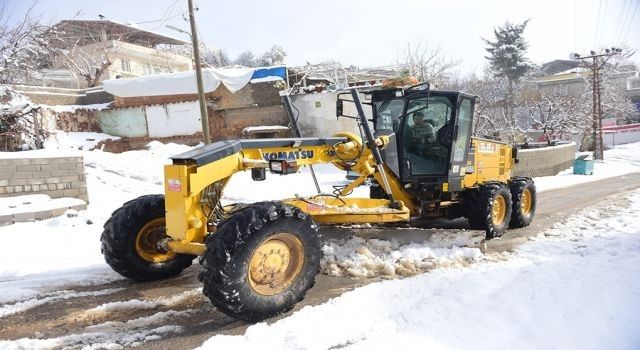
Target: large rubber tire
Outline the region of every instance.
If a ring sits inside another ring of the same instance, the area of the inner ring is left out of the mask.
[[[316,226],[308,215],[297,208],[280,202],[263,202],[252,204],[239,210],[231,217],[220,224],[215,233],[206,238],[207,250],[200,260],[202,267],[199,278],[203,285],[203,292],[219,310],[235,318],[251,322],[259,321],[289,310],[298,302],[303,299],[307,291],[314,285],[316,276],[320,269],[321,247]],[[301,243],[304,257],[301,268],[288,287],[274,295],[265,295],[258,292],[252,285],[250,274],[250,263],[255,251],[272,237],[283,232],[295,236]]]
[[[479,188],[465,194],[464,205],[467,218],[471,229],[484,230],[488,240],[502,236],[507,229],[511,218],[512,204],[511,194],[508,188],[502,184],[495,183],[480,186]],[[504,213],[502,221],[498,222],[494,222],[494,217],[492,213],[499,197],[502,197],[504,208]]]
[[[535,214],[537,201],[536,188],[532,179],[522,177],[520,178],[515,178],[511,180],[509,186],[513,201],[511,219],[509,228],[520,228],[528,226],[531,222]],[[528,192],[528,197],[523,205],[523,193]]]
[[[119,274],[130,279],[138,281],[149,281],[163,279],[175,276],[192,264],[194,256],[182,254],[173,254],[169,260],[161,262],[151,262],[140,256],[136,248],[136,241],[140,232],[148,223],[165,217],[164,195],[145,195],[125,203],[122,207],[113,212],[109,220],[105,223],[103,232],[101,236],[101,247],[102,253],[108,265]]]

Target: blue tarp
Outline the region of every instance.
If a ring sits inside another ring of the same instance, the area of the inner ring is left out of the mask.
[[[284,81],[286,78],[286,67],[282,66],[280,67],[275,67],[259,68],[255,69],[255,70],[251,78],[251,79],[255,79],[276,76],[282,78]]]

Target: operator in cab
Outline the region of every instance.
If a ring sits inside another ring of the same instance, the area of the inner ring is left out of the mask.
[[[409,131],[409,141],[410,139],[409,150],[413,153],[419,155],[423,155],[427,149],[429,144],[435,143],[436,138],[435,131],[433,126],[425,121],[425,117],[423,111],[416,111],[413,115],[414,126]]]

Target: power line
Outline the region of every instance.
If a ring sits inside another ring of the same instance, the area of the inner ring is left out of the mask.
[[[624,42],[629,33],[629,32],[633,25],[633,21],[638,10],[640,3],[640,1],[638,1],[637,0],[636,5],[631,16],[631,21],[630,19],[629,24],[626,32],[622,40],[622,42]]]
[[[621,19],[617,24],[613,34],[614,42],[618,43],[624,27],[627,20],[627,16],[629,15],[629,8],[632,4],[631,0],[625,0],[621,8],[620,15],[617,17]]]

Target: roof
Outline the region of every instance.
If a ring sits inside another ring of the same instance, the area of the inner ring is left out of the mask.
[[[576,68],[580,66],[580,61],[574,60],[555,60],[542,64],[542,70],[544,74],[548,75],[552,75],[561,72]]]
[[[82,45],[92,43],[99,40],[103,27],[108,40],[118,40],[150,47],[154,47],[161,44],[178,45],[186,45],[188,42],[168,36],[140,28],[134,25],[124,24],[110,20],[64,20],[53,26],[59,33],[60,38],[68,37],[75,39]]]

